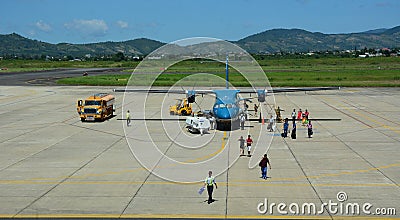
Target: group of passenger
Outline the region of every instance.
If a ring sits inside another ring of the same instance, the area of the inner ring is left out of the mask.
[[[309,113],[307,109],[305,109],[304,113],[300,108],[299,111],[297,113],[297,118],[296,115],[296,109],[293,109],[293,111],[291,115],[292,116],[292,120],[294,123],[296,119],[301,121],[303,125],[307,125],[308,123],[309,117]]]
[[[309,113],[307,109],[303,112],[300,108],[296,115],[296,111],[294,108],[293,111],[291,115],[292,117],[292,128],[291,137],[292,139],[296,139],[296,127],[297,129],[296,123],[296,119],[300,121],[301,121],[302,125],[307,127],[307,133],[309,138],[311,138],[313,134],[313,126],[311,122],[311,120],[309,120]],[[287,118],[285,118],[283,128],[283,133],[280,135],[285,138],[286,138],[288,133],[289,127],[289,119]]]
[[[309,120],[309,112],[307,109],[303,112],[300,108],[297,114],[295,109],[293,109],[293,111],[291,115],[292,117],[292,127],[291,132],[290,132],[289,131],[289,119],[287,118],[284,119],[283,130],[281,134],[281,136],[285,138],[289,135],[287,134],[291,133],[291,138],[296,140],[297,136],[297,127],[296,120],[301,121],[302,125],[307,127],[308,132],[307,133],[309,138],[311,138],[313,134],[311,120]],[[267,130],[271,132],[275,131],[275,123],[276,121],[277,123],[279,119],[277,118],[275,122],[275,118],[271,115],[268,123]],[[282,110],[278,107],[279,112],[284,110]]]
[[[251,157],[251,147],[253,143],[253,141],[251,137],[251,135],[248,135],[247,139],[244,139],[243,136],[240,136],[239,140],[238,138],[240,149],[240,156],[246,156],[245,153],[245,148],[247,148],[247,156],[250,157]],[[264,155],[260,162],[259,161],[259,165],[261,169],[261,177],[259,178],[267,179],[267,165],[269,165],[270,170],[271,168],[271,166],[270,161],[266,153]]]
[[[250,157],[251,157],[251,146],[253,142],[252,137],[251,139],[251,135],[248,135],[247,139],[244,139],[242,135],[239,139],[238,138],[240,149],[240,156],[246,156],[245,153],[245,148],[247,148],[247,156]]]

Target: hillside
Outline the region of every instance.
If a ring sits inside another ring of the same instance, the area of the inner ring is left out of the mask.
[[[341,34],[325,34],[317,32],[311,32],[299,29],[274,29],[252,35],[235,42],[244,49],[252,53],[273,53],[281,51],[290,52],[320,51],[331,50],[350,50],[356,48],[360,49],[361,48],[396,48],[400,47],[400,26],[390,29],[381,29],[369,31],[361,33]]]
[[[142,38],[120,42],[105,42],[86,44],[72,44],[66,43],[52,44],[35,40],[32,40],[21,36],[15,33],[5,35],[0,35],[0,55],[33,56],[38,56],[45,55],[59,57],[65,56],[82,57],[88,54],[94,56],[111,55],[120,52],[124,53],[126,55],[145,55],[165,44],[154,40]]]
[[[249,36],[238,41],[231,42],[241,47],[251,53],[301,52],[313,51],[340,50],[348,50],[366,48],[400,48],[400,26],[389,29],[382,28],[359,33],[343,34],[327,34],[316,32],[311,32],[300,29],[277,29],[269,30]],[[0,36],[0,56],[11,55],[30,57],[47,55],[57,57],[68,56],[81,57],[87,54],[94,56],[112,55],[121,52],[127,55],[146,55],[163,45],[165,43],[149,39],[143,38],[119,42],[104,42],[85,44],[72,44],[66,43],[52,44],[26,38],[15,33]],[[210,45],[202,45],[190,49],[198,48],[194,51],[204,53]]]

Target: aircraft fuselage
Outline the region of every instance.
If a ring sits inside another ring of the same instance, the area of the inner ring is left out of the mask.
[[[213,115],[215,116],[218,130],[231,130],[232,125],[238,122],[240,113],[242,112],[239,106],[239,101],[238,94],[240,90],[225,89],[223,90],[214,90],[216,97],[215,102],[213,106]]]

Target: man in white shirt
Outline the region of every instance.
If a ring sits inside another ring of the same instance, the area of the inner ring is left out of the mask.
[[[244,115],[245,114],[241,114],[240,118],[240,122],[241,130],[244,130],[244,127],[246,119]]]
[[[272,115],[271,114],[269,121],[269,123],[267,127],[270,132],[273,132],[275,130],[273,129],[274,123],[274,119]]]
[[[296,115],[296,111],[294,108],[293,111],[291,115],[292,119],[292,122],[295,123]]]

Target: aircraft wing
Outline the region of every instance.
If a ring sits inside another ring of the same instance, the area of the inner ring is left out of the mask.
[[[270,90],[262,90],[250,89],[240,90],[240,93],[248,93],[246,94],[255,93],[263,92],[268,93],[276,93],[293,92],[312,91],[331,90],[340,90],[340,87],[306,87],[302,88],[278,88]]]
[[[304,88],[281,88],[273,89],[270,91],[268,92],[276,93],[291,92],[308,91],[313,91],[330,90],[340,90],[340,87],[313,87],[307,88],[308,87]]]
[[[207,94],[214,93],[214,90],[180,90],[158,89],[113,89],[114,92],[127,92],[148,93],[161,93],[182,94],[186,94],[192,92],[196,94]],[[240,93],[246,93],[248,94],[253,93],[257,93],[261,91],[268,93],[275,93],[294,92],[311,91],[332,90],[340,90],[340,87],[306,87],[302,88],[278,88],[266,91],[266,90],[244,89],[245,90],[240,89]]]
[[[212,90],[178,90],[160,89],[113,89],[114,92],[128,92],[147,93],[155,93],[162,94],[166,93],[177,94],[189,94],[187,93],[194,94],[207,94],[214,93],[214,91]]]

